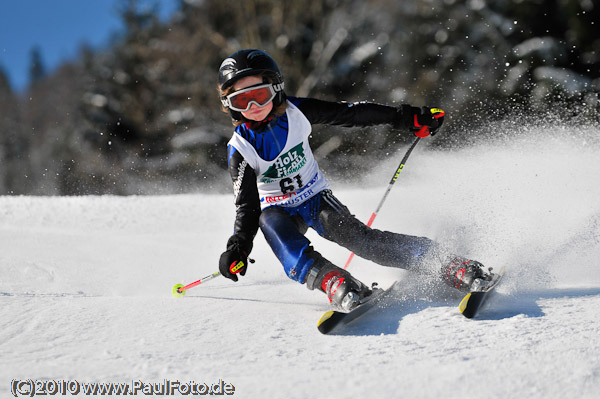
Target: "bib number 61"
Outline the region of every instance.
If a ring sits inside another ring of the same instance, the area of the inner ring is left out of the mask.
[[[297,175],[292,178],[288,177],[287,177],[280,180],[280,186],[282,194],[284,194],[297,191],[303,187],[303,183],[300,175]]]

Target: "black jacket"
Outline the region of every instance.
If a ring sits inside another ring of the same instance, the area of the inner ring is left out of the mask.
[[[311,124],[325,124],[349,127],[357,126],[362,127],[384,124],[390,124],[397,128],[408,128],[412,126],[412,119],[416,108],[406,105],[395,107],[365,102],[357,103],[331,102],[310,98],[300,98],[288,97],[289,101],[293,103],[306,117]],[[227,250],[235,249],[247,254],[251,253],[253,240],[258,230],[258,222],[261,211],[256,174],[244,159],[240,153],[233,148],[229,148],[228,160],[229,170],[233,182],[236,210],[236,217],[234,231],[227,244]],[[271,123],[257,124],[251,127],[245,126],[244,131],[251,129],[252,137],[260,137],[262,131],[267,130]],[[237,128],[235,134],[240,134],[241,129]]]

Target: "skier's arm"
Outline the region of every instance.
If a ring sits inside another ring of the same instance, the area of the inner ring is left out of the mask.
[[[235,244],[242,250],[249,254],[252,249],[252,243],[258,229],[258,221],[260,214],[260,204],[255,172],[239,152],[232,148],[229,160],[229,171],[232,179],[234,190],[234,199],[236,207],[236,217],[234,227]]]
[[[224,276],[237,282],[237,275],[230,271],[231,264],[240,260],[247,266],[247,258],[251,251],[253,246],[253,240],[258,230],[258,222],[261,211],[258,191],[256,183],[256,176],[253,169],[236,149],[231,146],[228,150],[229,154],[229,171],[232,179],[234,190],[234,197],[236,208],[236,215],[233,234],[229,239],[227,243],[227,250],[222,254],[220,262],[220,271]],[[245,275],[246,267],[245,265],[239,272],[241,275]]]
[[[429,108],[425,109],[405,104],[398,107],[394,107],[375,103],[365,102],[354,103],[338,102],[333,102],[310,98],[289,98],[303,113],[312,124],[327,124],[345,126],[356,126],[363,127],[384,124],[389,124],[397,128],[408,130],[418,130],[415,124],[415,117],[422,123],[426,123],[432,119],[429,116]],[[435,123],[431,130],[434,134],[437,129],[442,123]]]

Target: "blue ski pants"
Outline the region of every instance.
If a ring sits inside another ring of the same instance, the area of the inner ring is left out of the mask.
[[[324,190],[311,199],[296,207],[270,207],[263,210],[259,220],[259,226],[266,240],[281,263],[288,277],[303,284],[309,271],[314,262],[329,262],[311,246],[310,242],[304,235],[309,227],[313,228],[319,235],[344,247],[361,257],[381,265],[409,269],[419,264],[425,255],[437,245],[434,241],[424,237],[419,237],[372,229],[360,221],[328,190]]]

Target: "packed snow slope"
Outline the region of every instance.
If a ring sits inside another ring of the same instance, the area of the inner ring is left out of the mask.
[[[433,282],[399,269],[388,269],[355,257],[349,270],[362,280],[386,286],[399,278],[403,289],[379,311],[337,335],[322,336],[315,323],[328,307],[324,295],[288,280],[259,232],[252,255],[257,260],[238,284],[220,277],[190,290],[184,298],[175,299],[170,292],[175,283],[189,283],[217,271],[217,261],[232,230],[234,208],[231,195],[195,194],[191,195],[134,197],[1,197],[0,206],[0,397],[9,398],[12,379],[62,380],[84,382],[161,382],[167,380],[213,384],[222,380],[235,386],[234,398],[448,398],[471,397],[498,398],[597,398],[600,391],[600,148],[598,129],[556,128],[495,137],[468,148],[451,151],[433,151],[425,142],[413,152],[374,227],[437,239],[462,254],[495,268],[506,267],[507,274],[497,296],[477,318],[468,321],[456,309],[460,297]],[[359,187],[333,182],[334,193],[359,217],[366,221],[378,202],[405,148],[389,155]],[[315,247],[333,261],[342,265],[349,253],[309,232]]]

